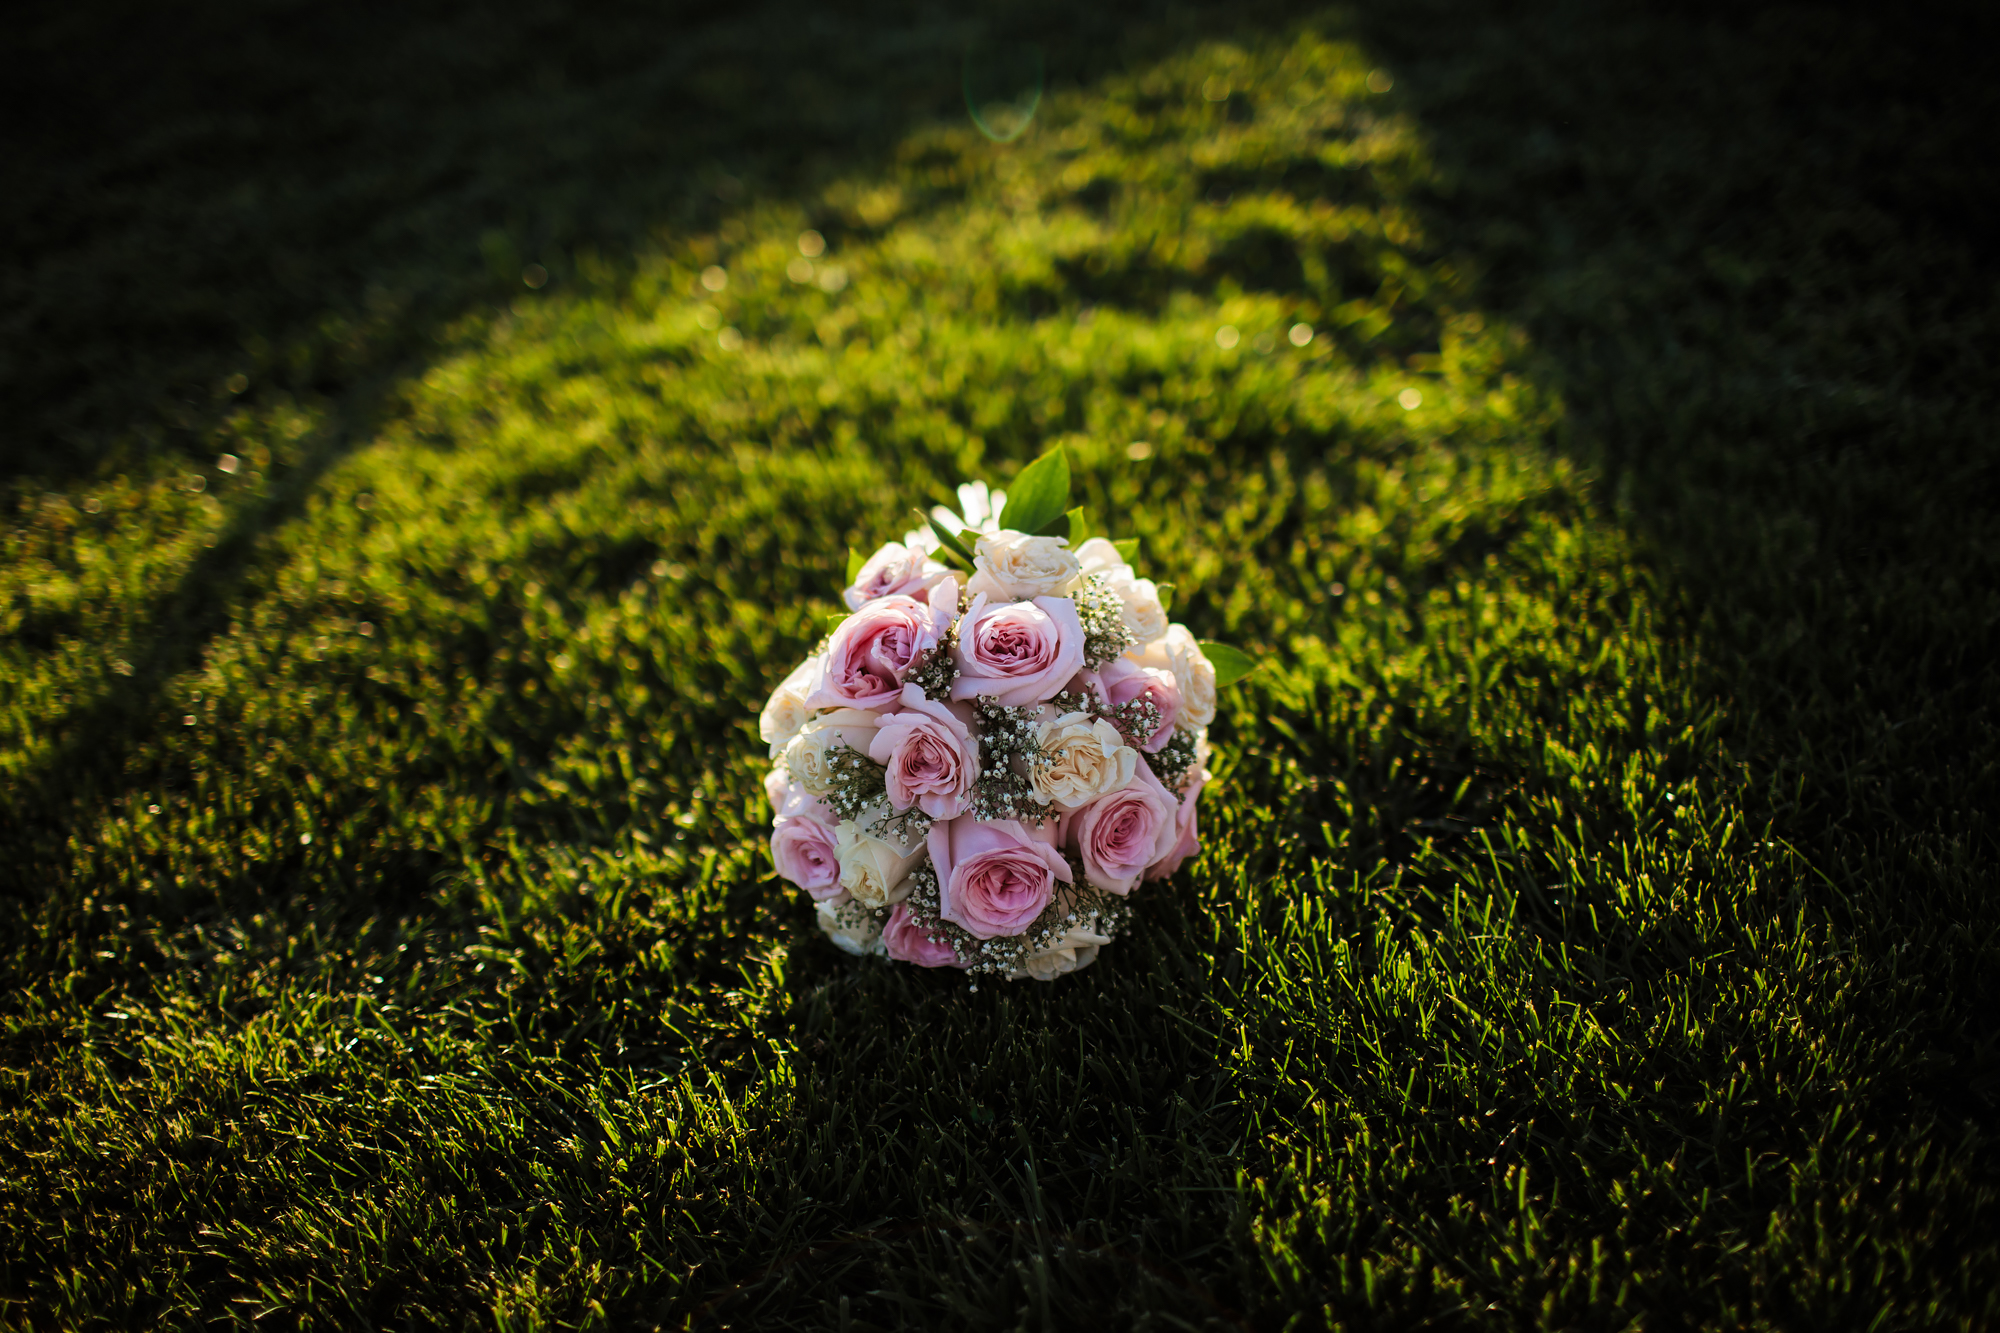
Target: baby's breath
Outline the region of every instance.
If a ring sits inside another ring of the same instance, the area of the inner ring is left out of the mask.
[[[1040,825],[1050,817],[1050,807],[1035,796],[1030,779],[1008,766],[988,771],[974,787],[968,812],[980,822],[1011,821]]]
[[[1150,739],[1160,727],[1162,719],[1158,706],[1147,695],[1140,695],[1119,706],[1104,711],[1102,716],[1113,724],[1125,739],[1135,747]]]
[[[952,647],[956,639],[955,624],[943,641],[919,654],[913,661],[904,678],[905,682],[917,685],[929,700],[939,702],[948,701],[957,673]]]
[[[1127,897],[1108,893],[1089,884],[1085,878],[1080,859],[1070,856],[1075,883],[1061,896],[1061,909],[1049,940],[1050,945],[1070,928],[1080,926],[1102,936],[1115,939],[1129,929],[1133,914]]]
[[[1073,595],[1074,606],[1084,634],[1084,656],[1086,669],[1100,670],[1126,652],[1135,642],[1124,625],[1122,600],[1102,574],[1092,574]]]
[[[1000,704],[994,696],[985,695],[974,698],[975,726],[980,745],[980,774],[971,794],[969,813],[980,821],[1011,820],[1039,824],[1050,818],[1050,807],[1036,796],[1024,770],[1034,763],[1041,751],[1037,723],[1042,705],[1009,706]]]
[[[885,768],[843,741],[827,748],[826,758],[833,785],[824,802],[838,819],[860,821],[871,813],[880,811],[864,825],[870,835],[905,847],[927,834],[933,820],[916,806],[897,812],[888,805]]]
[[[1094,717],[1098,716],[1098,702],[1093,694],[1079,690],[1066,690],[1058,693],[1050,699],[1048,705],[1054,716],[1062,716],[1073,713],[1087,713]]]
[[[886,801],[886,767],[873,761],[843,741],[827,747],[824,758],[834,786],[824,801],[839,820],[856,820],[873,807]]]
[[[867,825],[867,830],[872,836],[905,848],[912,846],[917,840],[926,836],[933,823],[932,818],[918,807],[914,806],[902,811],[886,811]]]
[[[1171,792],[1178,792],[1194,762],[1199,742],[1199,733],[1186,731],[1177,731],[1158,753],[1141,756],[1162,784]]]
[[[833,906],[832,913],[836,927],[842,930],[853,930],[871,922],[879,928],[887,919],[892,909],[887,907],[870,908],[855,900],[850,898]]]

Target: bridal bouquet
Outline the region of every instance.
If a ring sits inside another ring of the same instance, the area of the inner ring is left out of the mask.
[[[766,782],[775,816],[770,848],[779,874],[815,899],[820,927],[842,948],[924,966],[1047,980],[1086,965],[1128,924],[1135,889],[1171,874],[1198,849],[1197,819],[1217,690],[1252,669],[1251,659],[1227,645],[1199,642],[1166,615],[1170,588],[1139,577],[1130,562],[1137,544],[1086,536],[1082,511],[1068,509],[1068,464],[1059,449],[1023,469],[1010,496],[976,483],[960,487],[963,516],[938,507],[925,525],[863,559],[850,550],[844,614],[817,650],[776,688],[759,721],[775,765]]]

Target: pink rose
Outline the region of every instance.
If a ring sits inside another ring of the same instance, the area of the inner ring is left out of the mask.
[[[1187,859],[1197,854],[1200,848],[1197,824],[1198,798],[1210,775],[1203,768],[1183,791],[1176,815],[1176,841],[1164,856],[1146,869],[1145,878],[1151,880],[1164,878],[1176,872]]]
[[[984,695],[994,695],[999,703],[1012,706],[1044,702],[1062,690],[1081,669],[1084,637],[1072,600],[1064,597],[1038,596],[1027,602],[992,601],[983,593],[975,596],[961,623],[954,653],[959,673],[952,689],[952,698],[962,700]]]
[[[935,941],[913,922],[908,903],[898,903],[882,928],[882,941],[890,959],[926,967],[961,967],[956,955],[950,944]]]
[[[814,709],[848,707],[874,710],[893,706],[902,692],[904,676],[921,654],[937,646],[956,613],[957,579],[948,576],[931,590],[927,601],[899,594],[873,600],[842,621],[829,640],[819,684],[806,701]]]
[[[771,853],[780,876],[807,891],[815,901],[826,901],[842,895],[836,833],[833,827],[809,815],[780,817],[771,836]]]
[[[934,824],[927,837],[932,864],[940,885],[941,917],[959,925],[979,939],[1022,933],[1041,913],[1053,898],[1055,882],[1072,882],[1070,866],[1044,838],[1016,821],[981,822],[967,816]]]
[[[1136,886],[1150,866],[1161,861],[1173,848],[1176,835],[1176,801],[1143,760],[1138,763],[1132,783],[1082,806],[1069,825],[1090,883],[1102,890],[1123,895]]]
[[[928,700],[918,686],[906,684],[901,695],[902,710],[886,716],[868,748],[869,758],[886,766],[886,788],[892,807],[900,812],[916,805],[934,819],[948,819],[959,815],[980,771],[979,745],[965,722],[945,705]]]
[[[1157,753],[1173,736],[1175,725],[1181,711],[1181,694],[1177,680],[1171,671],[1144,667],[1126,657],[1121,657],[1104,668],[1099,677],[1099,690],[1108,707],[1117,708],[1141,697],[1151,702],[1158,711],[1161,719],[1157,729],[1139,740],[1138,748],[1146,753]]]
[[[775,815],[770,851],[780,876],[806,891],[816,900],[823,901],[840,895],[836,821],[831,811],[799,782],[788,780],[782,768],[768,773],[763,783]]]
[[[947,567],[928,558],[926,550],[890,541],[876,551],[858,571],[855,583],[843,591],[843,600],[850,611],[857,611],[870,602],[892,595],[920,596],[950,574]]]

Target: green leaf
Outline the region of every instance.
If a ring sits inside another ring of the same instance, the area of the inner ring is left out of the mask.
[[[1137,558],[1140,538],[1129,538],[1114,541],[1112,544],[1118,553],[1120,558],[1128,564],[1132,564]]]
[[[949,556],[954,557],[968,571],[975,568],[974,556],[953,533],[934,518],[927,517],[920,511],[916,511],[920,520],[925,521],[942,542],[942,551]]]
[[[851,587],[856,583],[859,573],[866,562],[852,547],[847,547],[846,579],[844,587]]]
[[[1079,507],[1070,509],[1067,514],[1068,526],[1068,541],[1072,551],[1078,548],[1088,537],[1088,524],[1084,509]]]
[[[1172,583],[1156,583],[1156,588],[1163,611],[1171,611],[1172,600],[1176,585]]]
[[[1230,645],[1213,641],[1198,641],[1198,646],[1214,669],[1216,686],[1220,688],[1233,684],[1257,668],[1260,664],[1257,659]]]
[[[825,631],[830,634],[848,617],[849,613],[843,610],[841,611],[830,611],[825,614]]]
[[[1026,466],[1007,489],[1007,499],[1000,518],[1003,527],[1030,534],[1039,533],[1060,519],[1069,507],[1070,474],[1066,454],[1060,445]]]

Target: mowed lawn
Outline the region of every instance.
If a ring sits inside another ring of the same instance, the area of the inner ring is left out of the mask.
[[[1991,21],[1977,8],[1364,4],[1350,8],[639,9],[294,8],[218,1],[176,13],[108,4],[41,14],[18,31],[29,102],[11,191],[0,448],[0,1322],[10,1327],[1963,1329],[2000,1323],[2000,846],[2000,436]],[[1265,659],[1222,703],[1201,856],[1135,897],[1136,929],[1072,978],[987,985],[838,954],[770,866],[756,709],[822,632],[846,566],[968,478],[1000,484],[1059,442],[1094,521],[1174,589],[1174,618]],[[1039,43],[1048,87],[1027,134],[991,143],[960,101],[961,54],[987,37]]]

